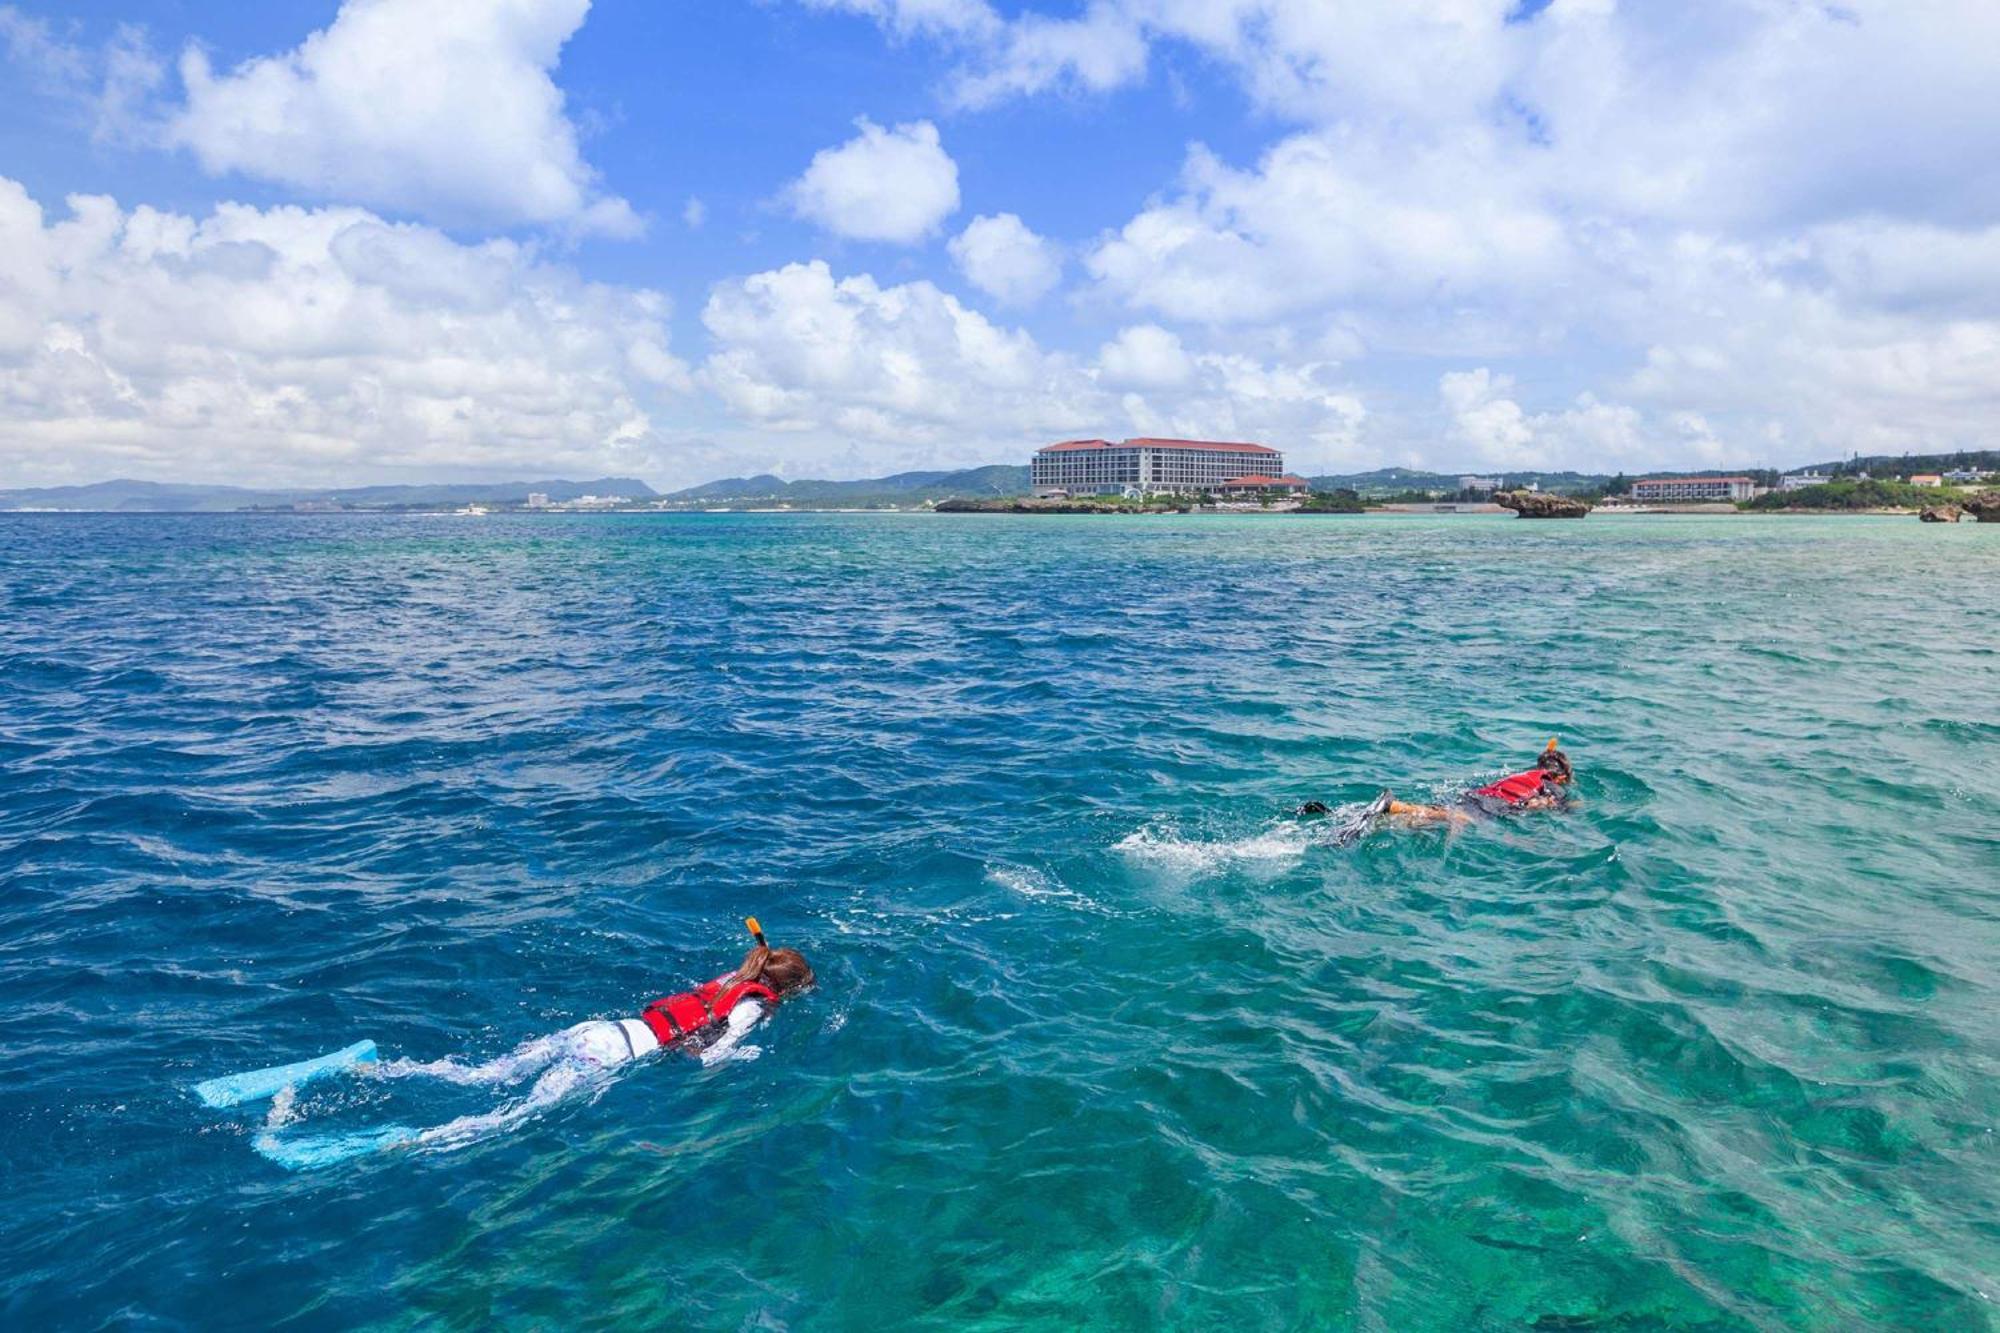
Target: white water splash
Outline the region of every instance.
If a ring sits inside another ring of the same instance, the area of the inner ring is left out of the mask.
[[[298,1118],[296,1108],[297,1090],[294,1086],[288,1085],[279,1090],[272,1098],[265,1122],[265,1129],[273,1130],[288,1124]]]
[[[986,880],[1010,892],[1029,899],[1052,901],[1097,914],[1109,915],[1110,911],[1091,898],[1067,886],[1054,876],[1039,869],[1012,865],[1001,865],[987,868]]]
[[[711,1067],[726,1062],[741,1062],[754,1061],[762,1056],[763,1048],[756,1045],[725,1045],[720,1043],[700,1052],[699,1057],[701,1064],[705,1067]]]
[[[1222,842],[1184,838],[1171,828],[1143,827],[1116,843],[1113,848],[1139,861],[1187,874],[1196,874],[1238,863],[1279,861],[1301,857],[1315,840],[1307,828],[1294,824],[1277,824],[1244,838]]]

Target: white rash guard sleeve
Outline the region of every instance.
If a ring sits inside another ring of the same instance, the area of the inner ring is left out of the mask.
[[[754,1059],[761,1053],[758,1048],[741,1046],[743,1039],[765,1015],[766,1007],[761,1001],[746,999],[731,1008],[725,1019],[725,1029],[721,1036],[701,1051],[700,1058],[704,1065],[711,1065],[727,1059]]]

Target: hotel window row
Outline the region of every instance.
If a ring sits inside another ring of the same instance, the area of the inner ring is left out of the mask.
[[[1745,476],[1704,476],[1650,479],[1631,483],[1630,492],[1634,500],[1743,500],[1751,498],[1757,492],[1753,480]]]
[[[1092,439],[1067,441],[1038,449],[1031,466],[1031,480],[1035,494],[1116,494],[1129,488],[1148,493],[1172,492],[1195,493],[1211,490],[1246,477],[1270,477],[1275,481],[1284,475],[1282,453],[1257,444],[1198,441],[1137,439],[1120,442]]]

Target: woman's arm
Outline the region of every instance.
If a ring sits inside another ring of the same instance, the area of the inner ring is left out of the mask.
[[[704,1065],[711,1065],[729,1059],[755,1059],[761,1052],[758,1047],[742,1045],[743,1040],[754,1026],[764,1018],[765,1005],[756,999],[743,999],[732,1007],[726,1017],[722,1034],[700,1051],[699,1057]]]

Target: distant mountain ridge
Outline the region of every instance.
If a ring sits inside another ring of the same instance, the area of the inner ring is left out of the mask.
[[[673,503],[725,506],[756,505],[827,505],[914,504],[951,498],[1011,497],[1029,494],[1032,487],[1028,465],[994,465],[957,471],[913,471],[877,478],[840,481],[814,480],[789,481],[771,474],[723,479],[669,493],[663,499]],[[1460,475],[1391,467],[1362,473],[1325,475],[1308,479],[1316,490],[1352,489],[1366,494],[1416,490],[1457,491]],[[1607,482],[1610,477],[1568,472],[1507,472],[1508,481],[1537,483],[1545,488],[1580,487]]]
[[[1448,474],[1397,467],[1388,467],[1360,473],[1323,475],[1308,478],[1314,490],[1350,489],[1364,495],[1398,492],[1408,490],[1457,492],[1462,476],[1477,475],[1503,479],[1510,484],[1535,484],[1544,489],[1566,491],[1599,487],[1611,480],[1611,474],[1586,474],[1568,471],[1538,471],[1496,470]]]
[[[1031,487],[1027,465],[992,465],[969,469],[937,471],[912,471],[879,478],[839,481],[805,479],[790,481],[768,474],[742,478],[728,478],[669,493],[663,498],[674,502],[866,505],[870,503],[911,503],[955,497],[1009,496],[1026,493]]]
[[[2000,471],[2000,450],[1965,450],[1945,453],[1861,456],[1788,469],[1792,473],[1807,472],[1838,475],[1867,471],[1875,474],[1906,475],[1913,473],[1941,473],[1954,470]]]
[[[1028,465],[989,465],[966,469],[922,470],[856,480],[786,479],[769,474],[721,479],[663,494],[636,478],[376,485],[339,488],[256,488],[122,479],[76,486],[0,489],[0,510],[145,513],[220,512],[329,506],[383,510],[476,504],[522,505],[535,492],[561,503],[590,495],[659,502],[678,507],[866,507],[911,506],[948,499],[1024,496],[1032,489]],[[1317,475],[1308,479],[1315,490],[1349,489],[1366,496],[1409,491],[1457,492],[1462,474],[1386,466],[1365,472]],[[1904,473],[1968,468],[2000,470],[2000,450],[1973,450],[1937,454],[1865,457],[1793,468],[1788,471]],[[1485,474],[1564,493],[1600,490],[1613,480],[1612,475],[1559,471],[1496,470]],[[1622,474],[1629,480],[1685,473],[1635,470]],[[1711,468],[1706,471],[1737,472],[1763,469]]]
[[[558,501],[593,495],[654,499],[658,493],[637,478],[606,478],[587,481],[560,480],[379,485],[343,488],[293,488],[275,489],[155,482],[124,479],[83,485],[0,490],[0,510],[56,510],[78,512],[235,512],[255,509],[327,504],[363,508],[386,508],[483,503],[521,504],[534,492]]]

